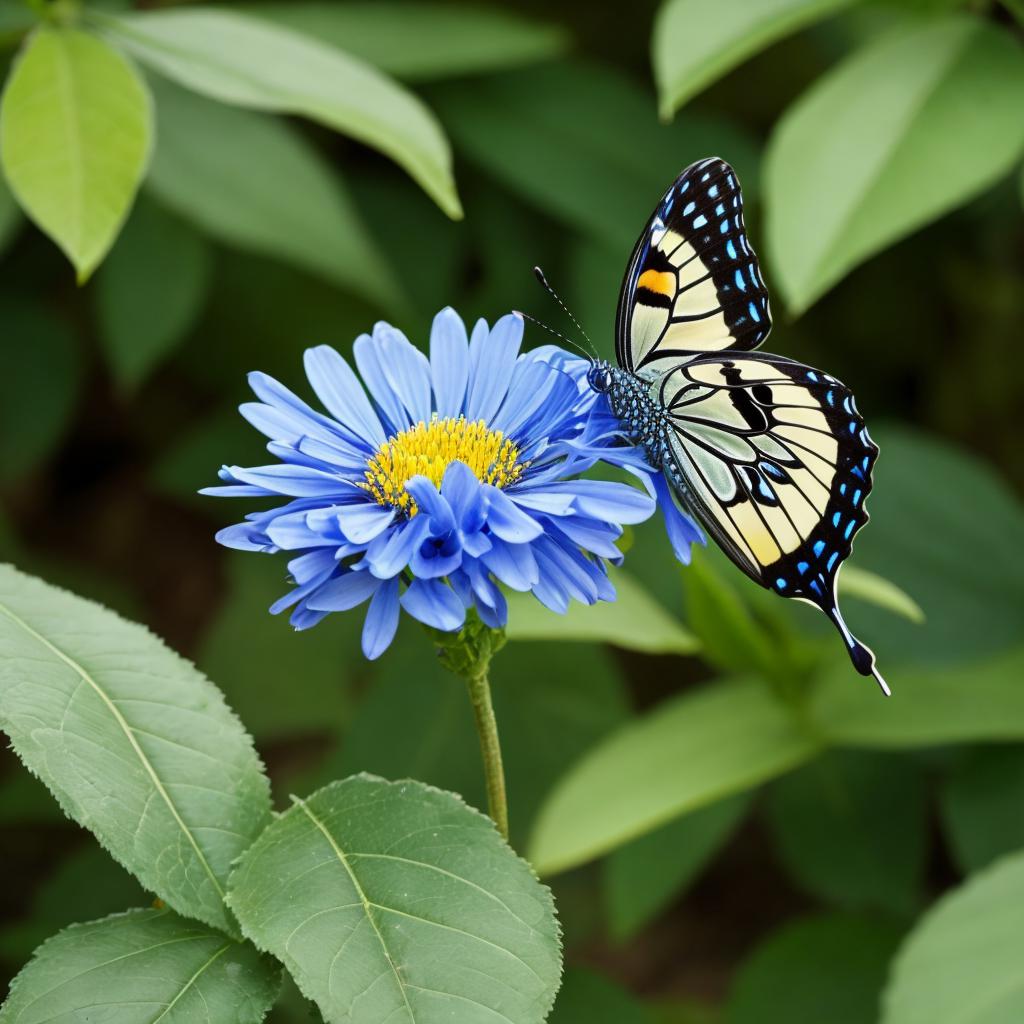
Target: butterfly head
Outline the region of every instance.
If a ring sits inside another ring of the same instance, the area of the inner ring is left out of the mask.
[[[593,390],[603,394],[611,391],[614,381],[613,371],[609,363],[603,360],[595,360],[590,366],[587,376],[588,383]]]

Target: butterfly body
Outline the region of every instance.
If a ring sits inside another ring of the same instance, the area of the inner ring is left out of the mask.
[[[731,166],[712,157],[686,168],[665,194],[637,242],[626,271],[616,321],[617,366],[595,360],[587,378],[594,389],[605,394],[627,440],[643,448],[650,466],[662,470],[677,497],[739,568],[752,579],[781,596],[804,600],[820,608],[836,626],[859,673],[874,675],[885,694],[889,690],[875,668],[873,654],[845,627],[836,596],[837,576],[857,531],[868,521],[865,505],[877,452],[848,388],[829,374],[777,355],[756,351],[772,327],[768,299],[755,254],[746,237],[739,184]]]

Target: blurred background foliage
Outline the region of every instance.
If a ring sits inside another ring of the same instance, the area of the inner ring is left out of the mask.
[[[663,4],[334,2],[185,5],[3,1],[0,214],[0,556],[145,622],[210,673],[256,737],[280,798],[358,770],[418,778],[483,801],[468,702],[410,627],[379,664],[361,660],[352,616],[299,635],[264,611],[284,587],[283,563],[220,550],[211,535],[240,512],[196,493],[223,463],[261,462],[261,442],[236,414],[249,370],[261,368],[301,391],[301,350],[326,341],[347,354],[355,336],[386,317],[423,345],[433,313],[450,303],[469,319],[521,307],[566,328],[529,273],[541,263],[604,353],[611,354],[613,314],[628,250],[658,197],[686,163],[716,153],[737,167],[777,315],[770,349],[827,369],[851,385],[882,449],[868,527],[844,576],[852,625],[872,643],[896,695],[887,703],[851,671],[832,633],[813,613],[766,596],[710,550],[681,570],[654,522],[632,532],[617,606],[554,615],[514,601],[508,647],[495,664],[495,698],[507,753],[514,844],[552,881],[565,929],[568,973],[553,1019],[559,1024],[772,1024],[781,1021],[921,1021],[932,964],[956,957],[965,989],[980,976],[1012,993],[989,1017],[947,1000],[941,1021],[1020,1021],[1024,1008],[1020,965],[991,951],[1024,938],[990,908],[1021,905],[1021,870],[989,866],[1024,846],[1024,533],[1019,357],[1024,275],[1022,5],[948,0],[671,0]],[[132,880],[62,818],[52,801],[5,752],[0,770],[0,818],[5,828],[0,959],[8,975],[58,927],[146,900]],[[62,59],[80,75],[79,107],[98,116],[76,167],[58,130],[74,112],[31,105]],[[308,1018],[295,992],[273,1012],[281,1022]],[[961,960],[965,921],[982,937]]]

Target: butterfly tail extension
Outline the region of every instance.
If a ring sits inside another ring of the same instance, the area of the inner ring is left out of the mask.
[[[885,680],[878,670],[876,666],[874,653],[850,632],[835,600],[833,600],[831,607],[823,609],[840,633],[846,645],[852,664],[860,674],[867,676],[873,676],[882,692],[887,697],[891,696],[891,691]]]

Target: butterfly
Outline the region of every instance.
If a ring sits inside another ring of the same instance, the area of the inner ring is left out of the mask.
[[[869,519],[865,508],[878,449],[869,436],[849,388],[830,375],[782,356],[756,351],[770,333],[771,319],[767,290],[744,227],[742,195],[735,171],[720,158],[707,158],[686,168],[663,196],[635,245],[625,274],[616,317],[616,365],[594,358],[587,377],[592,388],[606,394],[627,438],[644,449],[650,465],[662,469],[676,496],[741,571],[766,589],[817,606],[839,630],[856,671],[874,676],[885,695],[890,691],[875,665],[874,653],[849,632],[837,603],[837,576],[857,532]]]

